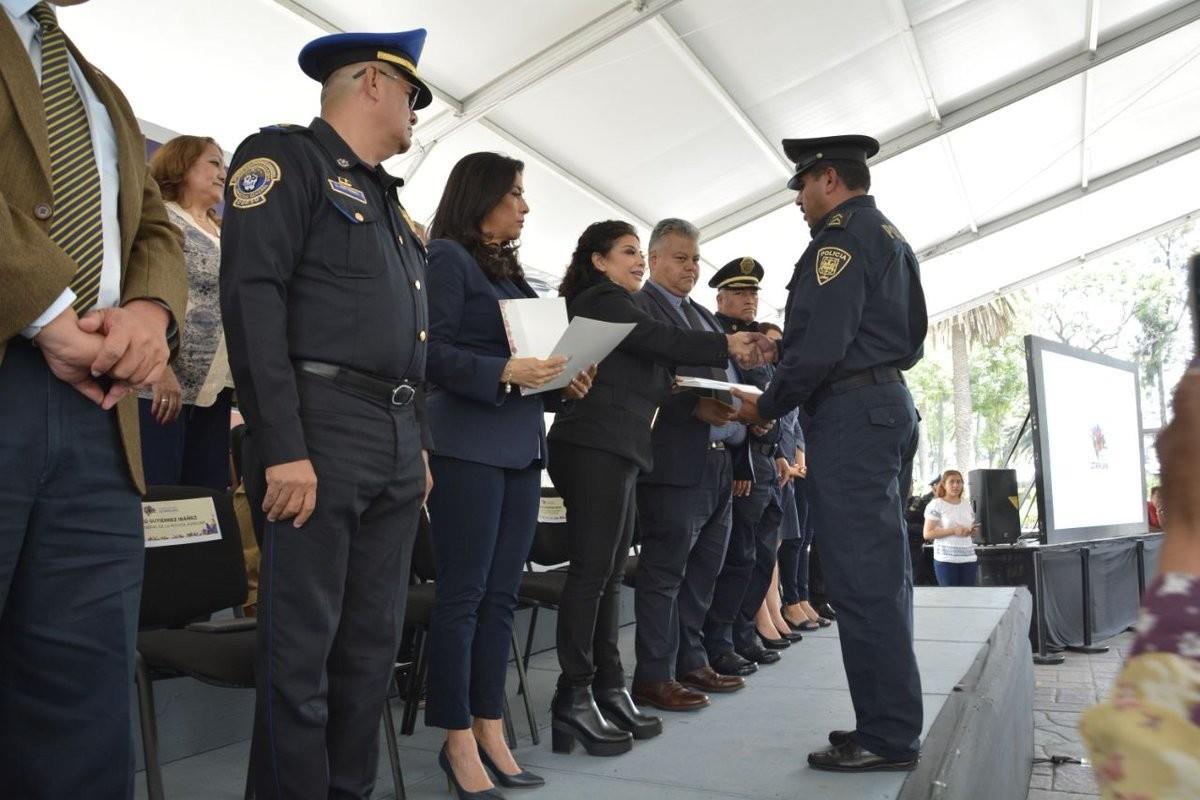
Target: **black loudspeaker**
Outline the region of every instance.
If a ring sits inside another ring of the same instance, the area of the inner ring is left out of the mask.
[[[1003,544],[1015,542],[1020,535],[1019,498],[1015,469],[979,469],[970,471],[968,475],[968,489],[976,519],[980,524],[980,536],[984,544]]]

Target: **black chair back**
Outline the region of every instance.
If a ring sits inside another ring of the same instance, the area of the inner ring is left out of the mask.
[[[417,532],[413,547],[411,570],[414,576],[419,582],[423,582],[436,580],[436,563],[431,532],[431,525],[427,510],[421,508]]]
[[[143,500],[144,504],[185,499],[211,499],[216,510],[220,539],[176,545],[146,548],[144,581],[141,599],[139,627],[143,629],[181,626],[208,617],[215,612],[244,604],[247,596],[247,581],[240,533],[231,494],[202,487],[151,486]]]
[[[555,566],[569,561],[569,554],[565,518],[561,521],[540,521],[546,516],[539,512],[539,518],[529,556],[529,562],[544,566]],[[541,487],[541,497],[544,506],[554,506],[554,501],[561,503],[560,495],[555,487]]]

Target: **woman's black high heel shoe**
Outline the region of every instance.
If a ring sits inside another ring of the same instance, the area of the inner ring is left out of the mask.
[[[613,756],[628,752],[632,747],[632,734],[615,726],[602,716],[596,704],[590,687],[559,687],[552,702],[552,750],[557,753],[570,753],[577,742],[583,745],[590,756]]]
[[[531,788],[545,786],[545,780],[540,776],[525,770],[513,775],[502,772],[487,753],[482,745],[478,745],[479,756],[485,768],[491,772],[497,783],[506,788]]]
[[[445,744],[438,754],[438,764],[447,776],[448,790],[460,800],[504,800],[504,796],[494,788],[473,792],[463,789],[454,773],[448,758]]]

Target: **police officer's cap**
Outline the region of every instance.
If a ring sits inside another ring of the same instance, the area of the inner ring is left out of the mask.
[[[842,135],[804,139],[784,139],[782,143],[786,155],[795,165],[795,173],[787,185],[787,189],[796,190],[800,187],[800,176],[820,160],[846,160],[865,162],[880,150],[879,142],[874,138],[863,135]]]
[[[752,289],[757,290],[764,275],[764,268],[758,261],[751,257],[747,256],[730,261],[714,274],[708,284],[711,288],[722,289]]]
[[[381,61],[393,65],[419,92],[414,108],[419,109],[429,106],[433,94],[417,74],[417,65],[426,39],[426,29],[419,29],[390,33],[342,33],[323,36],[308,43],[301,51],[298,59],[301,68],[306,75],[322,83],[336,70],[346,65],[363,62]]]

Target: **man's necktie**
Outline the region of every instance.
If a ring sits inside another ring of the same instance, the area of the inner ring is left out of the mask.
[[[681,367],[676,370],[676,374],[710,378],[721,381],[729,381],[729,376],[725,369],[714,367],[699,367]],[[691,301],[684,297],[681,303],[681,310],[689,325],[693,330],[708,332],[712,330],[703,320],[701,316]],[[714,397],[732,406],[732,395],[727,392],[713,392]]]
[[[84,104],[70,74],[66,39],[57,22],[54,10],[44,1],[38,3],[31,12],[41,27],[42,73],[41,83],[49,140],[54,214],[50,226],[50,237],[78,265],[70,286],[77,297],[72,306],[80,316],[93,307],[98,299],[103,253],[100,181]]]

